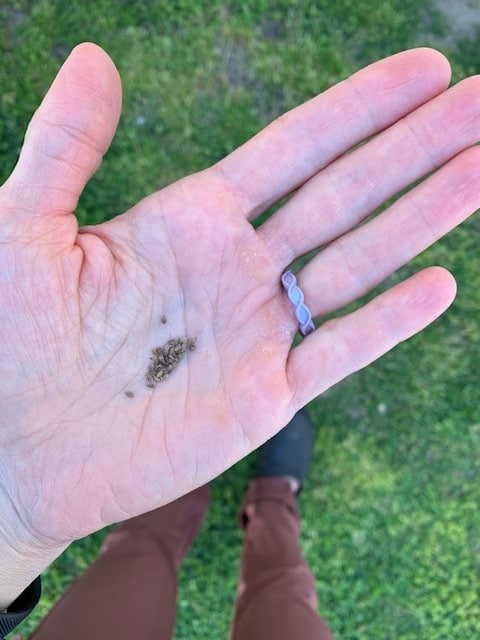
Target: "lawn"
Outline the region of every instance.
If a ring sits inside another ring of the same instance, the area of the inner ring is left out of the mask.
[[[79,222],[99,222],[128,208],[138,199],[185,174],[203,168],[228,153],[279,114],[319,92],[373,60],[414,45],[437,45],[453,63],[455,81],[479,70],[480,31],[463,32],[437,9],[434,0],[319,0],[313,3],[300,0],[135,0],[102,0],[67,3],[63,0],[4,0],[0,7],[0,177],[5,179],[14,163],[27,121],[71,48],[80,41],[93,40],[107,49],[120,70],[124,87],[124,111],[116,139],[103,164],[85,192],[78,209]],[[394,276],[386,286],[427,265],[439,263],[452,270],[460,290],[453,308],[430,328],[381,359],[378,363],[342,382],[309,406],[317,428],[315,464],[300,501],[303,518],[303,549],[317,580],[321,611],[339,640],[459,640],[480,637],[480,486],[480,393],[476,375],[480,368],[480,276],[478,250],[479,218],[475,217]],[[176,640],[226,640],[235,593],[241,538],[234,516],[255,464],[255,453],[213,482],[214,499],[208,520],[181,572]],[[40,605],[21,630],[28,634],[72,580],[95,558],[103,533],[76,542],[44,575],[44,594]]]

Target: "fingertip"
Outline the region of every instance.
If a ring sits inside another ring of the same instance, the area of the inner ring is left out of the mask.
[[[423,269],[395,287],[397,308],[402,311],[398,317],[402,317],[401,330],[405,332],[403,339],[407,339],[416,333],[422,330],[444,313],[450,306],[455,299],[457,287],[455,279],[447,269],[439,266],[434,266]]]
[[[110,57],[103,48],[99,45],[92,41],[84,41],[75,45],[71,50],[69,57],[73,54],[87,52],[91,52],[97,54],[101,56],[105,56],[110,59]]]
[[[447,57],[437,49],[426,47],[421,47],[411,50],[422,59],[424,65],[430,70],[436,69],[439,79],[443,79],[445,86],[448,86],[451,80],[452,70],[451,65]]]
[[[426,47],[419,47],[402,51],[386,58],[378,63],[374,63],[370,66],[376,70],[382,67],[386,70],[387,77],[382,79],[387,89],[391,84],[391,88],[396,89],[404,85],[410,85],[417,88],[418,92],[424,94],[424,99],[429,99],[448,88],[451,80],[451,67],[449,61],[442,53],[435,49]]]
[[[457,292],[457,283],[452,273],[445,268],[440,266],[432,266],[422,272],[425,278],[431,278],[431,283],[430,288],[427,283],[426,289],[435,290],[438,301],[441,308],[440,314],[449,307],[455,299]]]
[[[118,74],[116,66],[109,54],[99,45],[93,42],[86,41],[78,44],[73,47],[68,57],[68,58],[75,57],[88,58],[95,61],[98,64],[103,62],[110,65],[113,71]]]
[[[65,70],[75,72],[75,76],[85,81],[87,86],[92,89],[97,91],[105,101],[110,103],[110,105],[120,117],[122,92],[120,75],[112,59],[103,48],[92,42],[82,42],[74,47],[67,58],[60,72],[61,73]]]

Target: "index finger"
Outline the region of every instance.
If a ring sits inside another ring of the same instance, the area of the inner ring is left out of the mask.
[[[384,129],[446,89],[451,77],[449,63],[443,55],[432,49],[421,48],[403,52],[370,65],[314,98],[280,117],[245,144],[215,165],[213,169],[218,172],[228,188],[237,196],[240,206],[249,219],[253,219],[272,204],[290,193],[348,149]]]

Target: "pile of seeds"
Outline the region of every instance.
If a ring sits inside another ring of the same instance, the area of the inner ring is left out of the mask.
[[[157,383],[166,379],[181,360],[187,350],[191,351],[195,350],[196,339],[181,337],[182,338],[171,339],[164,345],[153,349],[153,355],[151,364],[149,366],[146,377],[146,383],[148,387],[155,387]]]

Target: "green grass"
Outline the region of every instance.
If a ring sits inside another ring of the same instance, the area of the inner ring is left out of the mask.
[[[301,499],[303,518],[303,548],[317,580],[321,610],[338,638],[345,640],[467,640],[480,636],[480,512],[480,423],[477,373],[480,369],[480,282],[478,255],[479,220],[474,218],[401,271],[392,281],[429,264],[440,263],[451,269],[459,283],[459,297],[450,311],[425,332],[395,350],[373,366],[338,385],[309,406],[317,427],[315,466]],[[143,196],[189,172],[203,168],[232,150],[280,113],[329,86],[370,61],[411,46],[440,43],[450,27],[429,2],[418,0],[320,0],[316,2],[259,0],[94,1],[67,3],[61,0],[3,2],[0,8],[0,155],[0,178],[6,177],[14,163],[27,122],[69,49],[82,40],[95,40],[111,54],[123,76],[124,110],[117,137],[102,167],[83,195],[78,211],[80,222],[98,222],[119,213]],[[241,539],[234,517],[255,462],[254,456],[231,469],[214,483],[214,499],[208,520],[182,570],[176,640],[226,640],[236,586]],[[75,543],[45,574],[43,601],[23,627],[24,634],[33,628],[70,582],[95,558],[103,533]],[[449,53],[457,80],[478,70],[479,38],[459,41]]]

